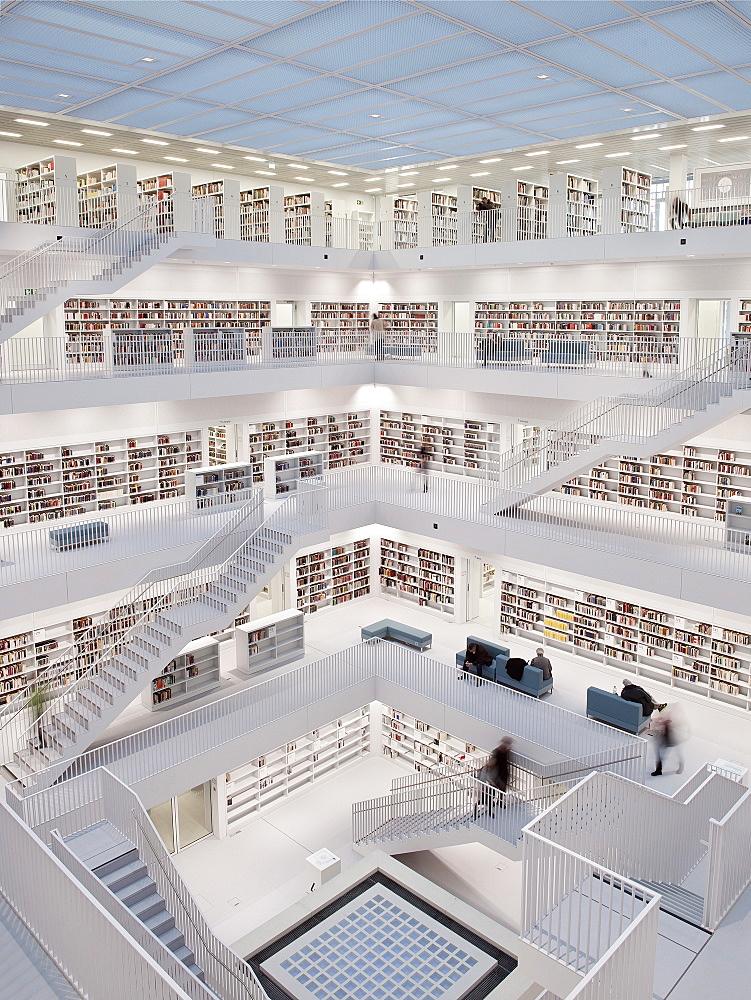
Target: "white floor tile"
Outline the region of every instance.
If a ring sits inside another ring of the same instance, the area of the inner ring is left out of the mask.
[[[654,980],[653,985],[654,996],[661,1000],[665,1000],[674,986],[695,958],[695,953],[667,938],[660,936],[658,938]]]

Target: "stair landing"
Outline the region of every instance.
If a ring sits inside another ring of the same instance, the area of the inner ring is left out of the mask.
[[[92,871],[134,850],[134,845],[120,834],[108,821],[104,821],[64,839],[65,843],[76,856]]]

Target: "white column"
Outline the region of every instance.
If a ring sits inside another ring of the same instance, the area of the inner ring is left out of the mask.
[[[669,160],[669,189],[671,192],[676,191],[686,191],[687,183],[688,160],[686,154],[682,153],[671,153]]]

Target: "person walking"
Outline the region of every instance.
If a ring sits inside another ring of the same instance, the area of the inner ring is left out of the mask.
[[[492,752],[491,757],[495,766],[495,785],[501,793],[499,800],[499,804],[501,808],[506,808],[506,798],[511,782],[511,765],[510,758],[512,743],[511,737],[504,737],[496,748]]]
[[[552,678],[552,665],[549,659],[544,654],[544,649],[540,646],[536,651],[536,656],[530,661],[529,665],[541,669],[544,681]]]
[[[423,492],[427,493],[429,488],[429,482],[428,477],[429,465],[431,458],[431,452],[427,445],[423,444],[421,447],[419,455],[420,470],[423,484]]]
[[[662,712],[666,707],[668,703],[656,703],[652,697],[641,687],[633,683],[627,679],[624,679],[620,697],[625,700],[635,702],[641,705],[642,709],[642,716],[645,718],[650,718],[654,711]]]
[[[656,759],[655,770],[651,771],[651,776],[659,776],[663,774],[663,763],[670,749],[675,748],[678,761],[676,773],[681,774],[684,767],[677,734],[672,717],[668,713],[664,713],[655,722],[655,751]]]
[[[378,312],[373,313],[370,325],[370,330],[375,357],[376,362],[384,360],[384,336],[386,328],[385,322]]]

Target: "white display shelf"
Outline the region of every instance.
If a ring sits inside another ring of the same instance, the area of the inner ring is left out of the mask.
[[[202,220],[217,239],[240,239],[240,182],[233,178],[222,178],[192,186],[192,192],[194,203],[194,211],[204,212],[207,217]]]
[[[31,447],[22,450],[0,453],[0,523],[5,527],[54,519],[133,504],[173,498],[184,494],[186,471],[201,462],[201,432],[193,430],[57,446]]]
[[[429,216],[429,231],[427,235],[429,244],[435,246],[457,245],[457,197],[440,192],[431,191],[421,193],[418,197],[418,214],[422,216]],[[421,239],[421,245],[426,245]]]
[[[663,299],[644,300],[479,301],[475,302],[475,329],[483,339],[490,333],[501,339],[521,339],[529,360],[546,355],[551,340],[582,340],[591,342],[592,359],[599,361],[679,364],[680,301]]]
[[[599,230],[599,218],[598,181],[565,172],[559,172],[550,175],[549,204],[549,231],[551,237],[574,237],[595,235]]]
[[[570,584],[548,584],[545,580],[504,570],[501,584],[500,631],[546,637],[547,641],[614,667],[626,664],[637,674],[744,709],[750,708],[751,635],[718,622],[702,621],[689,614],[681,615],[674,610],[628,602],[606,594],[577,589],[575,576]]]
[[[207,429],[207,456],[209,466],[219,466],[227,464],[229,460],[234,459],[233,437],[233,424],[221,424],[219,425],[210,425]]]
[[[438,729],[406,713],[383,705],[381,719],[382,753],[389,758],[398,758],[406,761],[418,771],[428,771],[439,767],[456,766],[459,771],[469,770],[472,774],[486,763],[489,754],[477,747]]]
[[[67,156],[52,155],[38,161],[15,169],[17,222],[74,226],[78,225],[78,202],[75,158]]]
[[[418,203],[416,199],[399,197],[394,199],[393,212],[393,249],[406,249],[416,247],[418,243]]]
[[[264,457],[264,492],[267,497],[272,498],[296,492],[301,481],[323,475],[323,457],[321,452],[315,451],[303,451],[289,454],[282,457]]]
[[[380,583],[383,594],[408,601],[453,616],[455,611],[455,557],[447,553],[381,537],[380,550],[381,560],[379,570]]]
[[[172,171],[139,180],[137,183],[141,205],[154,205],[156,209],[156,229],[161,234],[169,234],[175,232],[189,232],[192,228],[192,216],[191,179],[189,174],[176,171]]]
[[[240,239],[257,242],[283,242],[283,232],[282,217],[284,202],[284,189],[280,186],[266,186],[240,191]]]
[[[498,468],[501,446],[501,425],[470,417],[461,418],[396,411],[380,410],[380,462],[416,468],[421,468],[421,447],[426,446],[431,454],[427,464],[430,470],[475,476],[485,476]]]
[[[304,617],[300,611],[285,611],[258,619],[238,627],[235,632],[235,641],[237,666],[243,673],[254,675],[282,666],[304,655]]]
[[[369,537],[331,546],[298,556],[294,561],[295,576],[293,582],[298,610],[311,613],[325,607],[335,606],[370,594],[370,578],[371,566]]]
[[[245,463],[230,463],[222,465],[216,465],[194,469],[188,472],[186,482],[188,495],[193,496],[197,499],[214,498],[251,489],[253,485],[253,474],[252,467]]]
[[[558,490],[565,494],[654,510],[673,516],[701,517],[725,522],[727,501],[734,497],[751,501],[751,453],[693,445],[685,445],[682,449],[673,450],[644,459],[615,456],[561,486]]]
[[[651,175],[627,167],[613,166],[604,169],[602,175],[603,207],[603,231],[608,233],[649,231],[650,223],[650,207]]]
[[[142,694],[142,703],[153,711],[165,710],[217,689],[220,685],[219,644],[216,639],[206,636],[190,642],[179,656],[170,662]]]
[[[248,461],[253,467],[254,483],[264,482],[264,459],[302,452],[313,451],[322,453],[324,469],[332,469],[368,462],[370,457],[370,412],[365,410],[291,417],[248,424],[245,433],[248,444]]]
[[[295,740],[280,746],[238,768],[225,773],[223,793],[219,795],[220,815],[219,830],[229,835],[236,833],[255,818],[260,810],[338,769],[367,755],[370,750],[370,706],[364,706]]]
[[[82,228],[103,228],[134,214],[138,201],[138,195],[135,164],[112,164],[112,165],[87,171],[78,175],[77,179],[79,224]]]
[[[286,243],[297,245],[312,245],[314,236],[316,245],[322,245],[324,241],[325,227],[324,221],[325,207],[323,195],[315,191],[284,196],[284,234]]]
[[[378,312],[385,323],[384,341],[385,355],[393,353],[398,357],[403,349],[412,349],[423,354],[437,353],[438,335],[438,302],[391,302],[379,304]]]
[[[317,342],[317,350],[324,353],[341,352],[362,352],[369,342],[370,313],[368,303],[358,302],[330,302],[316,301],[311,303],[311,324],[318,329]],[[328,329],[334,332],[327,333]]]
[[[516,179],[502,182],[501,193],[503,213],[502,224],[503,237],[507,240],[520,240],[543,239],[547,237],[549,189],[547,185]]]

